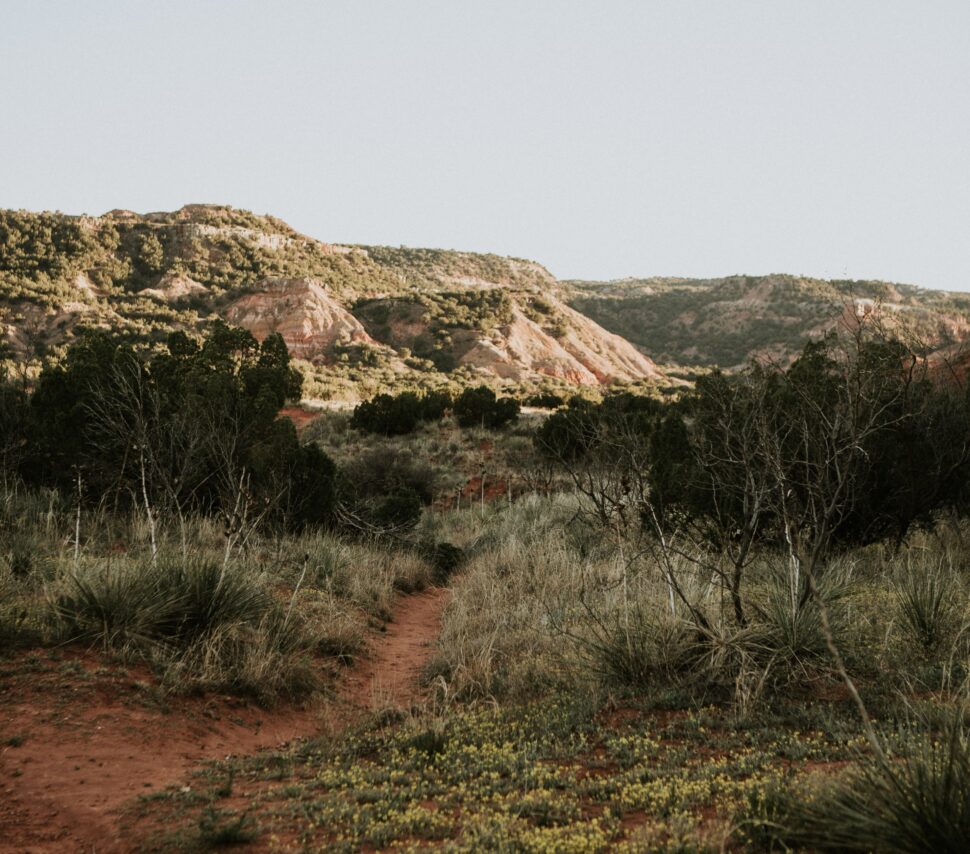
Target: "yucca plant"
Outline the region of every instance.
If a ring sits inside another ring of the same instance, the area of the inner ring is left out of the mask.
[[[689,634],[690,625],[637,601],[601,614],[589,608],[586,633],[575,636],[582,657],[607,685],[635,690],[644,688],[655,682],[657,677],[669,678],[685,665],[690,645]]]
[[[797,799],[789,818],[791,831],[785,835],[789,844],[821,851],[935,852],[939,854],[965,852],[970,835],[970,743],[962,729],[954,723],[939,741],[925,735],[912,738],[903,756],[869,760],[850,773],[841,784],[813,798]]]
[[[51,611],[63,634],[70,639],[98,640],[108,647],[138,655],[152,662],[162,674],[164,684],[178,691],[203,686],[243,692],[267,701],[281,694],[301,694],[315,687],[317,679],[307,662],[312,640],[299,615],[287,613],[267,592],[261,576],[248,569],[206,560],[188,561],[160,561],[157,566],[125,563],[104,567],[82,567],[68,577],[67,588],[51,599]]]
[[[310,560],[315,572],[315,580],[318,585],[323,585],[340,576],[349,559],[345,546],[337,540],[327,537],[322,537],[309,545]]]
[[[69,639],[99,640],[107,647],[119,647],[129,643],[149,642],[158,636],[157,627],[171,619],[177,607],[176,597],[172,592],[159,589],[156,576],[138,566],[119,564],[104,566],[83,566],[67,576],[67,588],[50,600],[51,613],[62,633]]]
[[[824,636],[819,602],[813,597],[801,603],[801,590],[793,601],[787,572],[779,567],[769,575],[766,595],[760,613],[766,635],[766,641],[771,647],[779,662],[784,662],[791,669],[796,669],[812,661],[827,660],[830,654]],[[834,564],[817,581],[818,594],[828,611],[829,625],[838,644],[847,630],[844,600],[850,589],[850,575],[846,568]]]
[[[174,603],[170,615],[156,625],[156,634],[183,644],[211,633],[221,626],[233,624],[258,622],[270,604],[258,577],[254,573],[208,560],[162,563],[154,571],[157,587],[163,598]]]
[[[957,586],[954,573],[947,571],[942,564],[934,568],[919,569],[911,567],[896,584],[896,595],[904,626],[926,654],[932,654],[940,650],[952,632],[958,608]]]
[[[149,641],[183,646],[223,625],[258,621],[267,609],[268,600],[257,577],[244,571],[202,560],[185,562],[161,562],[156,566],[124,563],[105,567],[84,567],[68,575],[68,589],[52,600],[52,612],[68,636],[74,638],[100,638],[108,647],[130,642]]]

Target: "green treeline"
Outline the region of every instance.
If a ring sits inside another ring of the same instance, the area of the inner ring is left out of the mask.
[[[19,475],[28,486],[55,488],[65,494],[75,494],[83,503],[143,509],[150,521],[163,516],[184,520],[194,514],[221,516],[230,540],[259,522],[290,531],[327,523],[332,516],[337,475],[332,461],[316,446],[299,444],[292,421],[276,417],[287,399],[299,399],[302,379],[290,365],[286,348],[280,336],[270,336],[260,344],[247,331],[216,323],[201,344],[176,331],[159,351],[141,352],[122,338],[98,331],[83,335],[61,362],[46,365],[31,393],[8,382],[0,399],[4,438],[2,448],[5,477]]]
[[[561,464],[604,527],[643,531],[668,559],[686,559],[715,575],[730,593],[737,623],[746,624],[750,610],[744,594],[745,573],[759,549],[769,548],[786,557],[793,610],[807,606],[828,559],[839,551],[878,542],[897,548],[914,527],[927,526],[945,516],[965,516],[970,508],[970,410],[966,391],[895,339],[860,327],[857,331],[808,344],[790,367],[753,364],[735,377],[718,373],[699,379],[693,389],[671,405],[632,395],[614,395],[598,405],[578,398],[549,418],[535,434],[539,451]],[[671,597],[692,607],[671,574]]]
[[[420,394],[407,390],[396,395],[380,394],[356,406],[350,424],[361,431],[388,436],[411,434],[422,422],[440,421],[450,410],[460,427],[479,427],[485,429],[500,429],[518,418],[520,410],[519,402],[510,397],[498,397],[494,391],[484,385],[464,389],[459,395],[453,396],[447,391],[430,391]]]

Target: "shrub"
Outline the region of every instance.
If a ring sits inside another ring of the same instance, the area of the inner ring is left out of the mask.
[[[427,391],[419,400],[419,416],[422,421],[440,421],[454,405],[454,398],[448,391]]]
[[[673,620],[666,614],[639,602],[631,602],[627,608],[616,608],[601,616],[591,612],[586,635],[576,639],[591,669],[607,686],[642,692],[657,682],[658,677],[667,679],[682,666],[689,646],[688,624]]]
[[[366,506],[365,518],[377,528],[402,532],[414,528],[420,519],[423,511],[421,498],[414,490],[404,487],[382,497],[375,499]]]
[[[511,397],[497,398],[496,393],[484,385],[479,387],[465,389],[455,402],[453,411],[459,426],[497,429],[518,418],[520,408],[518,402]]]
[[[559,394],[551,392],[539,392],[529,396],[524,400],[525,405],[535,407],[555,409],[565,404],[565,399]]]
[[[177,655],[164,660],[163,683],[172,690],[183,692],[191,690],[223,690],[251,696],[267,703],[280,696],[297,697],[305,695],[318,687],[318,678],[308,659],[312,648],[320,649],[319,641],[311,636],[299,618],[286,612],[274,601],[258,621],[226,623],[198,638]]]
[[[460,547],[449,542],[425,542],[420,544],[419,549],[420,554],[431,564],[435,571],[435,578],[439,583],[444,581],[457,569],[463,564],[466,558],[465,552]]]
[[[127,564],[89,568],[69,575],[68,580],[71,590],[58,596],[53,603],[54,613],[69,636],[101,640],[107,646],[156,641],[183,647],[227,624],[257,621],[268,609],[268,599],[257,577],[245,571],[203,560],[186,562],[162,562],[155,566]]]
[[[432,501],[437,487],[439,474],[437,470],[405,449],[384,446],[380,446],[360,454],[344,466],[345,489],[350,488],[356,494],[366,496],[378,496],[402,489],[407,489],[417,494],[423,503],[428,504]]]
[[[258,835],[252,818],[245,812],[237,816],[233,813],[225,813],[210,806],[205,808],[198,824],[199,842],[205,850],[247,844],[257,839]]]
[[[399,395],[379,394],[372,399],[358,404],[354,410],[351,422],[352,426],[365,432],[375,433],[387,436],[402,435],[413,432],[419,422],[420,402],[417,396],[411,392],[406,392]]]
[[[66,638],[98,640],[108,648],[145,658],[160,668],[165,685],[180,691],[203,686],[243,692],[268,700],[280,694],[299,694],[313,687],[316,680],[306,663],[304,654],[312,642],[298,619],[283,610],[266,589],[261,577],[243,567],[200,561],[164,561],[153,567],[135,563],[83,568],[67,577],[68,589],[51,598],[51,613]]]
[[[768,584],[766,600],[762,614],[768,642],[779,661],[794,665],[811,661],[827,660],[830,654],[825,641],[818,601],[813,597],[804,602],[800,601],[803,590],[799,587],[793,604],[787,569],[773,565]],[[818,593],[828,610],[830,626],[837,644],[841,646],[848,627],[843,602],[849,591],[849,575],[841,566],[834,564],[818,580]]]
[[[100,640],[105,647],[122,647],[130,643],[149,643],[158,637],[158,627],[175,618],[177,606],[169,590],[167,596],[155,585],[156,577],[154,571],[123,565],[85,568],[67,576],[69,590],[60,594],[51,604],[52,613],[64,634],[70,639]]]
[[[213,561],[191,561],[162,564],[154,573],[157,577],[155,585],[162,598],[173,602],[172,613],[157,624],[156,631],[159,636],[177,642],[184,643],[209,635],[222,626],[241,624],[256,624],[269,610],[268,597],[258,580],[249,571],[221,566]]]
[[[452,405],[451,395],[443,391],[427,392],[420,396],[414,392],[406,391],[396,395],[380,394],[370,400],[362,402],[355,407],[351,421],[353,427],[362,431],[387,436],[403,435],[413,432],[421,421],[439,421]]]
[[[82,500],[130,506],[132,502],[196,509],[199,513],[233,515],[243,492],[262,506],[261,518],[280,526],[301,528],[326,522],[332,509],[334,466],[318,448],[300,446],[292,421],[276,418],[286,400],[300,397],[303,379],[291,365],[285,343],[277,333],[259,342],[246,330],[227,326],[220,321],[213,324],[201,346],[181,331],[170,334],[166,348],[146,355],[123,336],[95,330],[79,339],[60,362],[45,365],[29,401],[29,437],[22,473],[29,483],[59,488],[69,494],[81,488],[77,472],[83,472]]]

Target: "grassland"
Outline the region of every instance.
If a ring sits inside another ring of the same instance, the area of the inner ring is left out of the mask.
[[[659,566],[620,558],[621,545],[591,530],[576,513],[576,499],[523,496],[509,506],[505,500],[428,515],[421,526],[465,547],[470,560],[451,581],[452,595],[425,678],[429,699],[415,707],[378,709],[345,730],[299,742],[286,749],[211,763],[179,783],[129,804],[127,845],[140,850],[206,850],[227,842],[250,840],[262,850],[409,850],[431,845],[457,851],[698,851],[827,845],[792,819],[798,803],[820,803],[873,758],[870,744],[814,624],[788,625],[770,607],[778,591],[771,554],[761,556],[757,584],[761,618],[743,634],[716,622],[712,638],[693,637],[689,621],[668,617]],[[16,551],[7,553],[3,572],[7,657],[24,647],[77,637],[78,613],[66,633],[64,595],[82,580],[94,587],[105,620],[83,632],[88,644],[123,668],[148,661],[162,694],[232,690],[275,705],[338,684],[371,629],[390,617],[395,595],[433,582],[432,568],[407,552],[320,537],[261,542],[229,572],[292,611],[302,640],[272,658],[262,616],[255,623],[253,646],[234,645],[231,660],[190,647],[162,652],[117,618],[118,598],[130,571],[145,577],[146,534],[136,521],[82,520],[88,536],[77,563],[69,546],[70,509],[54,501],[43,507],[8,500],[7,510],[20,506]],[[963,532],[943,527],[893,556],[876,547],[845,555],[829,600],[837,619],[840,642],[886,749],[905,758],[928,738],[944,739],[953,720],[961,720],[966,700],[968,589]],[[926,625],[914,573],[930,574],[947,593],[936,622]],[[219,533],[200,525],[193,533],[193,552],[217,554]],[[2,733],[11,754],[29,732]],[[715,621],[720,604],[701,598]],[[121,537],[133,555],[111,551]],[[138,607],[138,628],[147,626],[144,607]],[[41,514],[49,530],[27,523]]]
[[[262,850],[326,851],[393,850],[624,851],[809,850],[869,850],[864,842],[853,847],[819,831],[817,810],[827,811],[874,761],[872,747],[814,623],[789,626],[773,619],[770,604],[777,590],[770,554],[762,556],[757,588],[763,615],[746,633],[733,632],[727,622],[715,626],[716,637],[692,637],[691,623],[666,616],[659,567],[643,561],[630,575],[624,594],[616,574],[624,568],[615,548],[577,522],[571,499],[524,498],[515,503],[440,513],[424,522],[467,548],[470,562],[451,582],[452,595],[425,678],[427,700],[411,707],[377,709],[344,731],[299,742],[283,750],[211,763],[180,783],[130,805],[130,823],[143,850],[204,850],[226,840],[250,840]],[[882,748],[903,763],[930,744],[944,744],[953,720],[964,720],[968,586],[964,548],[956,532],[942,529],[895,557],[873,548],[846,556],[828,600],[838,621],[840,644],[871,713]],[[920,588],[907,585],[915,572],[931,572],[948,591],[940,637],[929,638],[911,610]],[[715,621],[720,608],[714,598],[703,605]],[[893,846],[888,836],[875,850],[919,850]]]

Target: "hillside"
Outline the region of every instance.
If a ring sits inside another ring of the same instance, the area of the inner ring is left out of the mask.
[[[190,205],[170,213],[137,214],[118,209],[99,217],[0,211],[0,316],[4,337],[24,359],[37,359],[52,348],[65,346],[80,327],[113,327],[147,343],[161,338],[174,328],[197,330],[216,316],[250,329],[259,337],[278,331],[309,376],[308,393],[321,397],[354,397],[392,386],[480,382],[538,388],[666,381],[654,363],[625,340],[605,330],[556,298],[557,282],[543,266],[528,260],[456,251],[328,244],[301,234],[280,220],[222,206]]]
[[[629,340],[648,356],[662,364],[738,366],[754,356],[766,356],[786,361],[808,341],[832,328],[849,305],[860,311],[877,305],[889,322],[933,348],[946,347],[965,339],[970,329],[970,295],[920,289],[914,286],[873,281],[831,281],[777,274],[765,276],[736,276],[718,279],[680,279],[672,278],[626,279],[607,282],[573,281],[563,282],[567,303],[603,327]]]

